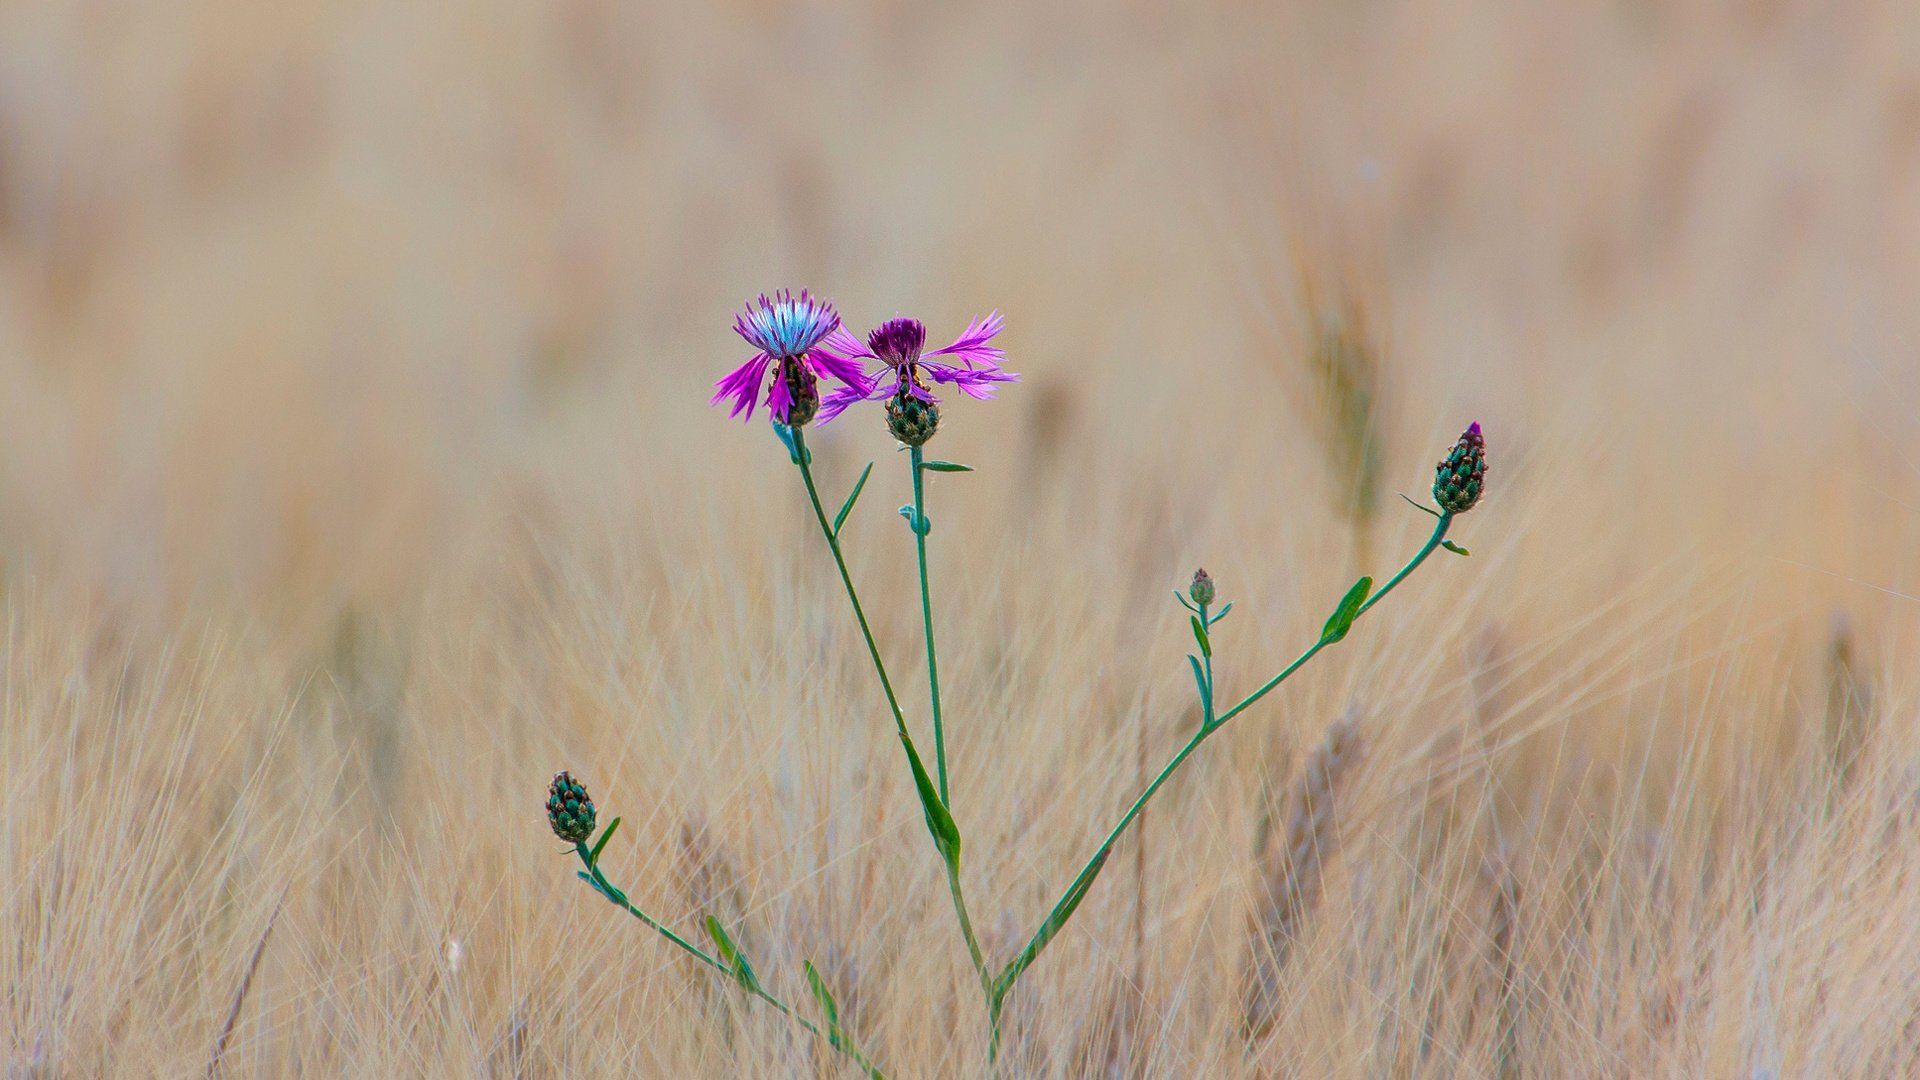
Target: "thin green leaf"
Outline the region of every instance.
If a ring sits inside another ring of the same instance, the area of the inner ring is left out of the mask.
[[[612,901],[613,898],[607,894],[593,877],[584,871],[576,871],[577,876],[591,887],[604,898]]]
[[[973,471],[973,467],[966,465],[942,460],[924,461],[922,468],[929,471],[956,473]]]
[[[1216,613],[1212,613],[1208,621],[1209,628],[1220,621],[1225,618],[1233,606],[1232,602],[1228,602]]]
[[[627,900],[626,894],[610,882],[596,864],[590,864],[588,872],[591,880],[599,891],[611,901],[617,904],[624,904]]]
[[[743,988],[750,990],[758,989],[759,983],[752,967],[715,916],[707,915],[705,925],[709,935],[713,940],[722,960],[731,970],[735,978]]]
[[[1464,557],[1470,557],[1470,552],[1466,548],[1449,539],[1442,539],[1442,546],[1454,553]]]
[[[844,1049],[844,1041],[839,1024],[839,1012],[837,1004],[811,960],[804,960],[803,965],[805,974],[814,997],[822,1012],[826,1025],[830,1045],[835,1049]]]
[[[1189,653],[1188,657],[1202,702],[1207,698],[1207,690],[1201,662]]]
[[[1210,659],[1212,655],[1210,641],[1206,629],[1202,624],[1198,615],[1190,616],[1190,624],[1195,638],[1204,656]]]
[[[1185,593],[1178,589],[1173,589],[1173,593],[1180,604],[1188,610],[1196,614],[1198,613],[1198,609],[1194,606]]]
[[[924,817],[940,854],[954,872],[958,872],[961,847],[961,838],[957,825],[939,795],[910,737],[903,731],[900,736],[907,754],[917,793],[922,804]]]
[[[1346,636],[1371,589],[1373,579],[1369,576],[1360,578],[1343,598],[1324,626],[1321,639],[1324,644],[1338,643]]]
[[[1106,863],[1112,849],[1107,847],[1061,900],[1037,930],[1027,945],[1017,957],[1006,966],[992,984],[991,991],[996,999],[1003,998],[1017,979],[1064,926],[1082,901]]]
[[[617,816],[607,825],[594,845],[589,855],[589,863],[597,865],[601,853],[614,833],[621,823],[622,819]]]
[[[844,522],[852,510],[868,479],[873,468],[873,463],[869,462],[833,520],[831,532],[837,537]]]
[[[1441,517],[1440,513],[1434,509],[1412,499],[1402,493],[1398,493],[1402,499],[1415,508],[1436,517]]]

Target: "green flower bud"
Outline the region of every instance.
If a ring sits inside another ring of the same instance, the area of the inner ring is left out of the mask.
[[[1477,420],[1463,434],[1445,458],[1438,463],[1432,492],[1435,500],[1442,510],[1452,514],[1464,513],[1473,508],[1482,494],[1487,467],[1485,459],[1485,442]]]
[[[897,440],[908,446],[922,446],[935,434],[940,420],[939,406],[903,392],[889,399],[886,404],[888,429]]]
[[[1216,592],[1213,580],[1203,568],[1196,570],[1189,588],[1189,596],[1196,605],[1203,606],[1210,605],[1215,598]]]
[[[546,808],[550,826],[556,836],[569,843],[583,843],[593,835],[596,817],[595,807],[583,784],[573,778],[563,769],[555,775],[550,785]]]

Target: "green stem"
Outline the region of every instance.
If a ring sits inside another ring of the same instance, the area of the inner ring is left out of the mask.
[[[1203,716],[1203,727],[1211,727],[1214,722],[1214,687],[1211,656],[1212,652],[1210,647],[1203,650],[1203,664],[1204,676],[1202,692]],[[1210,635],[1209,604],[1198,604],[1201,627]]]
[[[802,427],[790,429],[796,453],[796,462],[803,478],[809,498],[824,537],[827,541],[861,631],[899,733],[904,738],[908,737],[904,717],[850,575],[841,546],[825,514],[810,467],[810,455],[806,448]]]
[[[1173,757],[1132,804],[1050,911],[1037,934],[995,981],[995,1005],[990,1011],[997,1029],[992,1034],[997,1044],[998,1007],[1022,974],[1057,933],[1056,921],[1079,899],[1104,864],[1112,848],[1164,784],[1209,736],[1288,678],[1330,643],[1325,637],[1308,648],[1269,681],[1219,717],[1204,724]],[[1415,556],[1358,610],[1363,615],[1430,555],[1439,546],[1451,522],[1451,514],[1441,516],[1431,537]]]
[[[951,810],[946,753],[944,739],[943,718],[931,606],[926,547],[927,522],[923,486],[923,451],[919,445],[911,448],[911,461],[914,516],[913,529],[916,539],[924,633],[925,637],[931,708],[936,754],[936,774],[939,794],[942,801]]]
[[[793,428],[791,434],[796,452],[795,457],[823,536],[827,540],[848,597],[897,726],[898,734],[911,762],[914,751],[905,720],[851,578],[841,546],[825,514],[810,467],[810,455],[806,448],[802,428]],[[972,925],[959,879],[957,866],[943,856],[955,911],[969,950],[970,958],[986,989],[990,979]],[[929,653],[931,658],[931,625],[929,620]],[[916,496],[916,516],[919,501]]]
[[[647,926],[690,955],[721,972],[731,976],[731,969],[725,964],[689,942],[633,905],[624,892],[607,881],[584,843],[576,843],[575,851],[591,876],[591,880],[605,897]]]
[[[1359,610],[1362,614],[1376,604],[1391,591],[1441,545],[1450,526],[1453,513],[1443,513],[1438,519],[1434,531],[1420,551],[1384,585],[1372,594],[1370,598],[1362,604]]]
[[[585,843],[575,843],[575,852],[585,866],[592,882],[604,897],[687,953],[726,976],[816,1037],[856,1062],[875,1080],[884,1080],[883,1074],[856,1048],[842,1031],[824,1032],[813,1022],[795,1013],[791,1007],[768,992],[755,981],[751,985],[741,982],[729,966],[688,941],[632,904],[625,893],[607,881]]]
[[[983,993],[990,1002],[992,993],[991,980],[963,896],[957,867],[948,863],[947,874],[949,887],[956,913],[971,960],[982,985]]]

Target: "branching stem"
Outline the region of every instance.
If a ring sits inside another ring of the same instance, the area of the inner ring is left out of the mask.
[[[873,1080],[884,1080],[884,1076],[863,1053],[854,1046],[843,1031],[824,1032],[813,1022],[795,1012],[792,1008],[759,985],[757,978],[743,983],[730,966],[692,943],[648,915],[632,903],[625,893],[607,880],[585,843],[575,843],[575,852],[586,869],[584,876],[596,892],[684,951],[741,987],[860,1065]]]
[[[1324,637],[1314,643],[1266,683],[1216,718],[1209,718],[1160,771],[1127,810],[1062,895],[1027,946],[994,981],[989,1012],[996,1029],[991,1034],[992,1046],[998,1048],[997,1020],[1007,994],[1054,936],[1104,865],[1111,850],[1157,792],[1210,735],[1266,695],[1333,642]],[[1416,555],[1358,609],[1361,615],[1374,606],[1439,547],[1451,523],[1452,514],[1440,514],[1433,533]],[[1206,697],[1212,697],[1210,658],[1205,685]]]
[[[897,726],[897,732],[912,763],[916,753],[895,693],[860,602],[836,534],[825,514],[810,467],[810,456],[805,445],[803,429],[796,428],[790,432],[795,450],[794,458],[802,476],[819,525],[832,553],[843,584]],[[947,869],[949,887],[955,910],[970,956],[984,989],[990,985],[990,979],[972,924],[960,882],[958,866],[942,857]],[[916,453],[915,468],[916,489],[918,485],[919,462]],[[931,661],[931,621],[928,625],[929,656]],[[916,497],[916,516],[920,500]],[[944,806],[944,790],[940,796]]]

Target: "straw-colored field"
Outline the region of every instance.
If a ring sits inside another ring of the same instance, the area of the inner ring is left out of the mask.
[[[1204,564],[1236,607],[1214,636],[1221,694],[1236,700],[1308,643],[1354,576],[1389,573],[1423,541],[1433,462],[1473,418],[1488,431],[1492,493],[1452,531],[1473,557],[1437,554],[1340,644],[1212,739],[1166,789],[1008,1006],[1005,1077],[1920,1076],[1920,6],[1885,3],[1361,3],[835,7],[638,3],[42,3],[0,7],[0,660],[0,1076],[851,1076],[844,1063],[590,893],[540,811],[550,773],[570,767],[623,825],[604,866],[648,910],[693,935],[707,913],[735,927],[769,987],[811,1011],[801,961],[819,964],[859,1040],[893,1078],[988,1076],[985,1016],[884,702],[797,475],[769,430],[706,407],[711,382],[747,355],[729,328],[743,296],[802,284],[834,298],[854,330],[909,312],[946,337],[995,307],[1018,384],[993,403],[953,400],[931,452],[979,471],[932,478],[930,554],[966,886],[988,955],[1004,963],[1197,715],[1176,588]],[[812,435],[828,503],[879,462],[846,536],[854,572],[924,751],[930,745],[905,462],[873,407]],[[1333,769],[1308,764],[1341,721],[1353,723]]]

